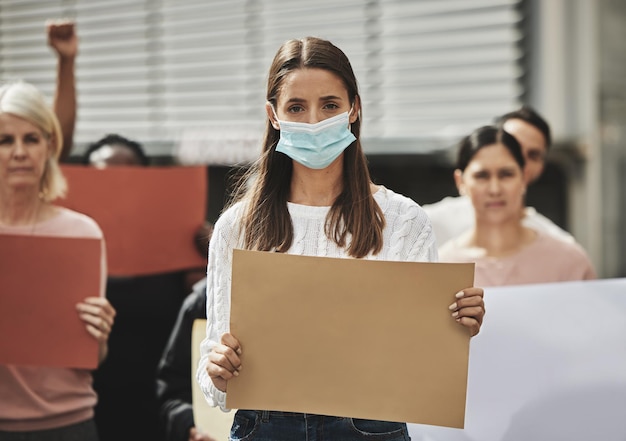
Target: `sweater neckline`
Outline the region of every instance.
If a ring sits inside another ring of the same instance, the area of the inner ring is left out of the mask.
[[[331,206],[313,206],[287,202],[287,204],[289,211],[292,216],[304,216],[318,218],[325,218]],[[372,195],[378,204],[382,207],[387,189],[380,184],[377,191]]]

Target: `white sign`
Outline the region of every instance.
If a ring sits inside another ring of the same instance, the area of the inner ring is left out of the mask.
[[[409,424],[409,431],[413,441],[587,441],[591,440],[626,441],[626,279],[605,280],[489,288],[485,289],[485,321],[481,333],[471,341],[465,430]]]

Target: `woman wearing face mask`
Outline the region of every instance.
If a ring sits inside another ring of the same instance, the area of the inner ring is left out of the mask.
[[[92,219],[82,214],[53,205],[52,201],[64,195],[66,188],[65,181],[58,165],[58,159],[62,150],[63,140],[58,120],[36,87],[23,82],[5,84],[0,90],[0,234],[15,235],[103,239],[101,230]],[[90,370],[55,367],[0,365],[0,440],[97,440],[93,417],[97,396],[92,387],[92,376]],[[101,264],[102,283],[99,291],[86,293],[83,301],[76,305],[76,316],[83,322],[86,332],[99,343],[99,362],[106,357],[107,343],[116,312],[104,297],[104,278],[106,274],[106,262],[103,241],[100,266]],[[45,296],[49,294],[43,291],[37,295]],[[29,262],[24,261],[22,266],[27,267]],[[15,259],[25,259],[16,254]],[[0,338],[11,338],[3,334]]]
[[[440,260],[450,262],[475,262],[475,283],[481,286],[493,286],[595,279],[595,272],[584,250],[576,243],[563,241],[543,231],[532,229],[523,225],[523,218],[520,214],[524,208],[524,195],[526,188],[524,177],[524,158],[520,145],[514,137],[502,129],[494,126],[485,126],[476,130],[460,142],[455,180],[460,194],[470,197],[475,213],[475,227],[445,243],[440,250]]]
[[[309,37],[302,40],[289,40],[280,47],[270,68],[266,98],[267,122],[262,155],[243,182],[235,200],[216,223],[209,249],[209,261],[207,279],[207,336],[202,345],[198,379],[210,404],[224,407],[228,381],[239,373],[241,348],[236,336],[229,333],[229,322],[232,250],[236,248],[303,255],[405,261],[436,261],[437,253],[429,220],[421,208],[413,201],[371,182],[359,138],[361,103],[354,74],[347,58],[342,51],[326,40]],[[323,439],[336,440],[369,439],[373,436],[383,436],[388,440],[409,440],[406,424],[299,414],[269,413],[269,418],[261,419],[260,412],[238,410],[230,439],[243,439],[253,432],[256,440],[297,440],[314,439],[310,430],[324,431]],[[451,320],[455,319],[474,335],[479,331],[484,313],[482,289],[470,287],[449,300],[454,303]]]

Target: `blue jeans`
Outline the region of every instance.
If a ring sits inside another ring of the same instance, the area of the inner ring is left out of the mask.
[[[238,410],[235,415],[230,435],[230,441],[356,441],[360,440],[381,441],[410,441],[406,423],[389,422],[337,417],[298,413],[267,411]]]

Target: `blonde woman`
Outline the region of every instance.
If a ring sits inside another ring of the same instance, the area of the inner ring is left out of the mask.
[[[0,234],[103,239],[101,230],[93,220],[82,214],[53,205],[54,200],[64,195],[66,184],[58,165],[58,159],[62,150],[63,140],[58,120],[40,92],[33,86],[24,82],[13,82],[0,87]],[[5,440],[98,440],[92,416],[97,397],[91,386],[92,378],[90,371],[82,369],[5,365],[0,366],[0,439]],[[78,316],[84,323],[86,330],[99,344],[99,360],[103,361],[107,352],[107,341],[116,313],[104,296],[104,282],[99,292],[85,293],[85,299],[76,306]],[[106,272],[106,265],[103,242],[101,259],[102,283]]]

